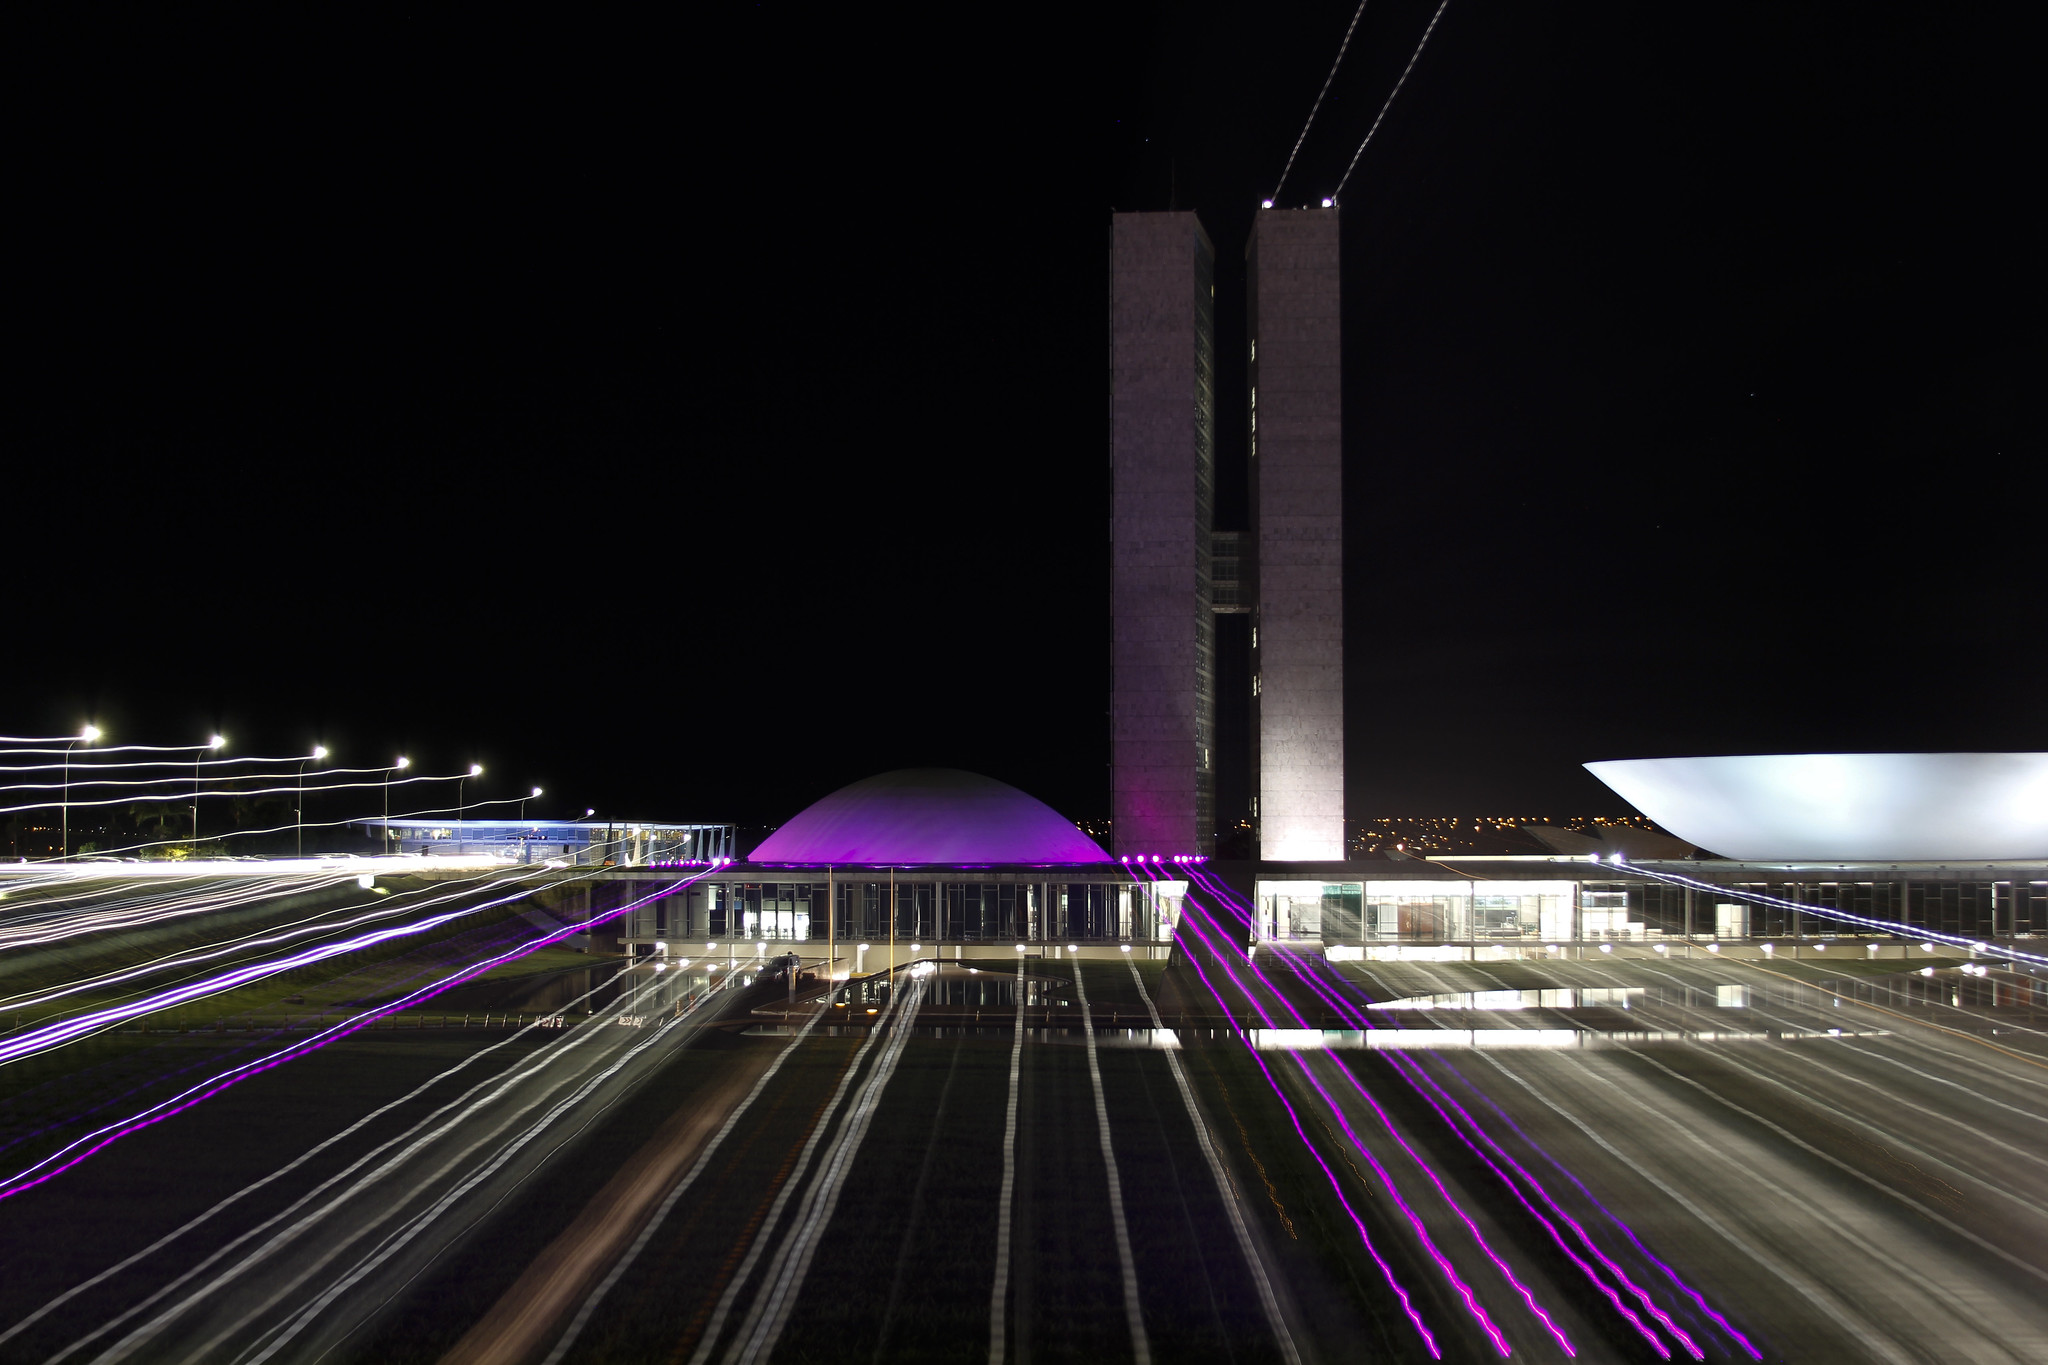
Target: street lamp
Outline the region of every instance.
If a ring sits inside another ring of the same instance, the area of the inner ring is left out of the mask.
[[[72,748],[78,743],[92,743],[100,737],[102,732],[96,725],[87,724],[83,727],[79,736],[66,745],[64,763],[64,782],[60,842],[60,861],[69,862],[68,823],[69,761]]]
[[[458,779],[458,819],[456,830],[458,841],[457,852],[459,856],[464,850],[464,842],[462,838],[462,825],[466,816],[465,789],[468,778],[478,776],[484,771],[482,765],[473,763],[466,774]]]
[[[390,854],[389,795],[392,772],[409,768],[410,762],[409,757],[401,755],[395,760],[395,764],[385,770],[384,795],[384,853]]]
[[[536,786],[531,789],[530,798],[522,798],[519,803],[519,818],[522,824],[524,823],[524,807],[528,799],[538,798],[543,795],[543,788]]]
[[[297,819],[297,856],[303,858],[303,777],[306,764],[324,759],[329,752],[324,745],[316,745],[309,757],[300,761],[297,771],[297,808],[295,812]]]
[[[194,795],[192,807],[192,841],[196,851],[199,835],[199,807],[200,783],[199,770],[201,759],[195,756],[194,775]],[[225,746],[226,741],[224,737],[216,733],[211,736],[206,752],[216,752]]]

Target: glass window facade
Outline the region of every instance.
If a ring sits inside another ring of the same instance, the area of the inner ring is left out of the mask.
[[[1688,896],[1682,887],[1628,880],[1261,879],[1254,890],[1263,938],[1347,946],[1405,942],[1652,941],[1681,938],[1813,938],[1860,932],[1817,911],[1836,911],[1969,938],[2048,935],[2048,880],[2018,875],[2006,879],[1726,880]],[[895,885],[894,934],[900,944],[1166,943],[1177,925],[1183,884],[1138,885],[1109,877],[1052,882],[961,868],[952,880],[901,876]],[[627,941],[825,942],[829,932],[842,943],[886,941],[891,927],[888,881],[833,880],[831,927],[823,912],[827,891],[822,875],[817,881],[707,881],[639,907],[619,922],[616,934]],[[591,916],[656,893],[664,883],[623,878],[592,884],[571,912]]]
[[[1268,937],[1343,945],[1405,941],[1570,939],[1573,935],[1573,913],[1578,884],[1568,881],[1525,881],[1448,882],[1443,880],[1329,882],[1317,881],[1261,881],[1257,888],[1257,899]]]

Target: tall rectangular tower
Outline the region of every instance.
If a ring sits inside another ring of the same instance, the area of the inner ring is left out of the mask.
[[[1188,211],[1114,214],[1111,255],[1111,339],[1113,695],[1112,699],[1113,845],[1117,854],[1211,853],[1214,839],[1214,625],[1209,602],[1214,449],[1213,248],[1196,215]]]
[[[1342,860],[1345,848],[1342,570],[1343,566],[1341,356],[1338,209],[1264,210],[1256,215],[1248,251],[1250,358],[1249,440],[1257,587],[1253,623],[1255,823],[1262,858],[1285,861]]]

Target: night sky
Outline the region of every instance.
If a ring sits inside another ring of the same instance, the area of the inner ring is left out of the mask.
[[[1198,208],[1219,248],[1220,517],[1244,524],[1242,248],[1354,10],[1340,3],[897,9],[697,5],[628,21],[583,14],[220,16],[118,13],[42,40],[11,130],[6,564],[12,614],[0,732],[54,733],[95,718],[118,739],[188,742],[219,726],[243,753],[330,744],[344,762],[486,763],[491,796],[544,784],[533,812],[775,822],[843,783],[891,766],[960,765],[1021,785],[1076,818],[1108,813],[1107,236],[1110,209]],[[1344,195],[1351,814],[1621,812],[1580,761],[1657,754],[1884,748],[2048,749],[2043,587],[2044,303],[2037,75],[2017,7],[1545,6],[1455,0]],[[1282,202],[1330,194],[1435,5],[1374,0]],[[1241,768],[1221,792],[1226,818],[1244,809]]]

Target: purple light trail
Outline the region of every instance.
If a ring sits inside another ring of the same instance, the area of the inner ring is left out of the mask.
[[[1342,1111],[1311,1070],[1305,1058],[1291,1053],[1290,1058],[1319,1095],[1357,1149],[1372,1168],[1387,1192],[1405,1216],[1431,1258],[1453,1286],[1468,1310],[1479,1323],[1500,1354],[1505,1356],[1512,1353],[1505,1337],[1493,1322],[1471,1287],[1459,1274],[1434,1241],[1420,1217],[1401,1194],[1395,1182],[1369,1147],[1357,1134]],[[1219,966],[1257,1012],[1268,1028],[1274,1027],[1271,1017],[1253,994],[1238,980],[1225,955],[1217,952],[1216,947],[1199,926],[1191,923],[1187,917],[1186,909],[1200,910],[1191,897],[1185,903],[1182,925],[1193,930],[1216,955]],[[1507,1273],[1509,1283],[1521,1291],[1535,1313],[1569,1354],[1574,1354],[1569,1342],[1511,1274]],[[1491,1259],[1506,1273],[1506,1267],[1473,1227],[1474,1234]],[[1279,994],[1254,965],[1252,969],[1275,995]],[[1427,1164],[1409,1148],[1408,1154],[1427,1171]],[[1440,1191],[1444,1188],[1431,1170],[1430,1175]],[[1292,1012],[1292,1005],[1280,995],[1281,1003]],[[1265,1063],[1260,1059],[1261,1070],[1265,1070]],[[1229,1016],[1228,1005],[1223,1005],[1225,1012]],[[1474,1226],[1466,1218],[1467,1227]],[[1204,973],[1204,984],[1209,984]],[[1219,1006],[1224,1003],[1219,995]]]
[[[1571,1227],[1576,1238],[1697,1359],[1704,1358],[1697,1344],[1597,1245],[1582,1225],[1558,1204],[1541,1182],[1498,1144],[1457,1100],[1444,1090],[1418,1061],[1399,1053],[1389,1053],[1390,1064],[1445,1121],[1460,1141],[1471,1147],[1459,1125],[1442,1112],[1430,1092],[1442,1097],[1486,1145],[1519,1174],[1540,1199]],[[1526,1135],[1505,1112],[1450,1063],[1438,1062],[1490,1107],[1517,1136],[1566,1178],[1626,1239],[1751,1358],[1763,1358],[1751,1342],[1666,1263],[1649,1251],[1627,1224],[1602,1205],[1570,1170]],[[1300,980],[1359,1029],[1374,1029],[1382,1026],[1343,994],[1356,988],[1321,958],[1299,954],[1278,943],[1272,945]],[[1560,1239],[1561,1248],[1631,1323],[1663,1351],[1662,1343]],[[1251,927],[1251,911],[1229,889],[1198,871],[1195,875],[1210,894],[1230,908],[1247,927]],[[1518,1185],[1473,1148],[1528,1208]],[[1317,981],[1317,968],[1331,979],[1328,983]],[[1359,1084],[1347,1065],[1343,1067],[1355,1088]],[[1530,1209],[1548,1228],[1550,1221]]]
[[[582,933],[684,889],[709,873],[708,869],[585,921],[569,926],[472,965],[387,1004],[341,1021],[304,1042],[211,1076],[186,1091],[79,1138],[36,1163],[0,1179],[0,1201],[53,1179],[124,1137],[153,1126],[187,1110],[242,1081],[319,1050],[387,1016],[422,1003],[493,968],[578,933]]]
[[[1441,1359],[1441,1352],[1433,1335],[1413,1306],[1405,1289],[1399,1282],[1373,1242],[1367,1229],[1345,1196],[1341,1185],[1303,1129],[1296,1111],[1256,1050],[1248,1047],[1248,1051],[1286,1112],[1299,1139],[1317,1163],[1383,1276],[1433,1357]],[[1235,1028],[1239,1027],[1234,1016],[1194,955],[1189,953],[1188,961]]]

